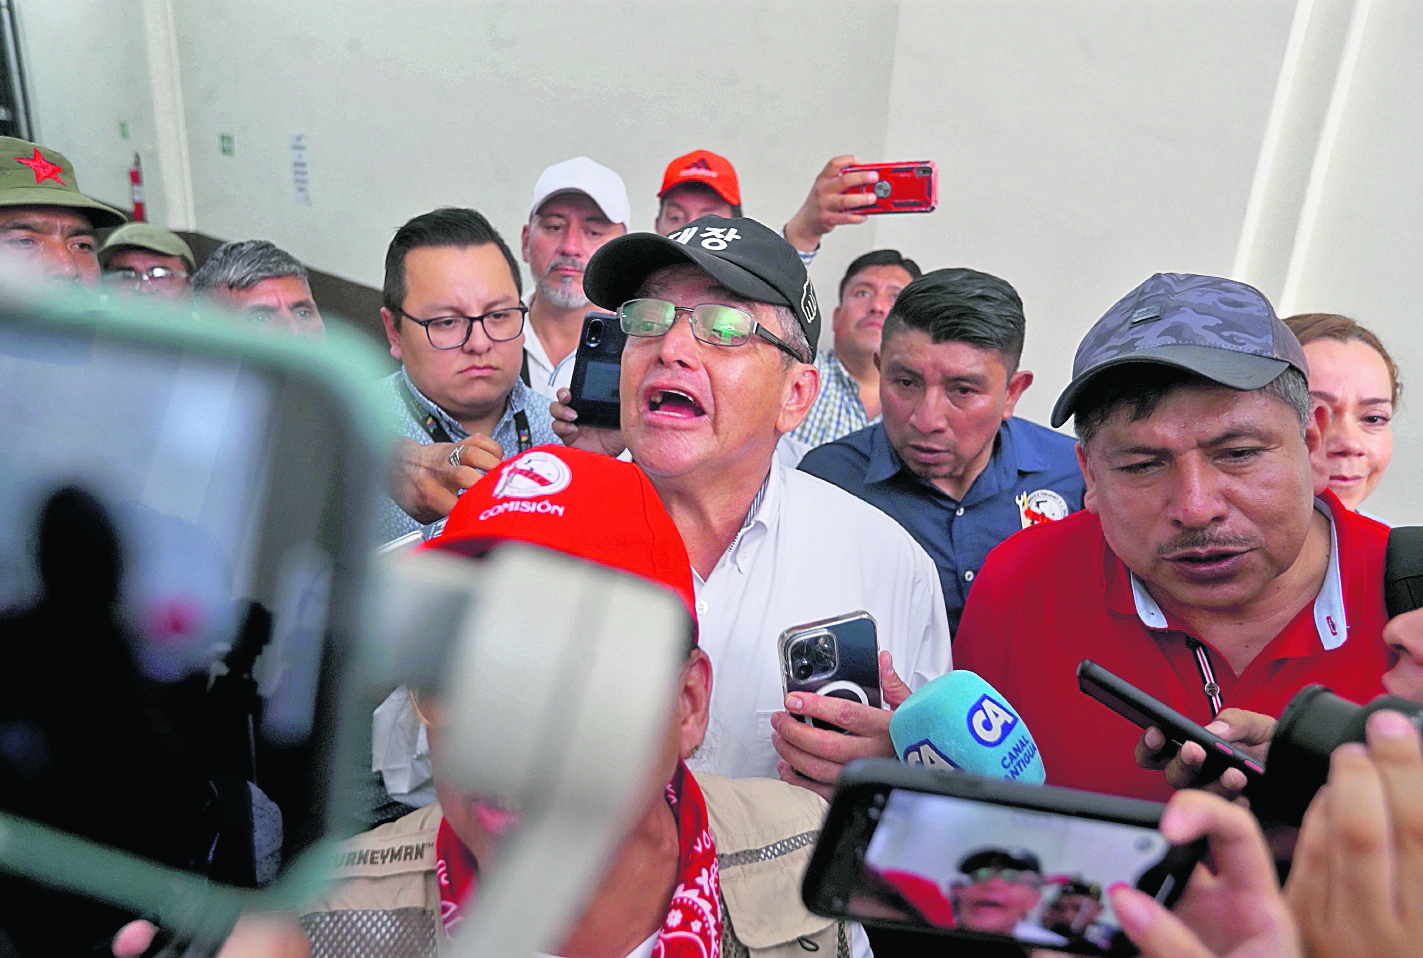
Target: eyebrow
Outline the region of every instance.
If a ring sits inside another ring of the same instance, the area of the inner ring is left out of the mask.
[[[1337,395],[1323,390],[1310,390],[1309,395],[1313,398],[1325,401],[1333,401],[1339,398]],[[1393,400],[1389,397],[1374,397],[1360,400],[1360,405],[1371,405],[1392,404]]]
[[[1195,448],[1210,448],[1241,439],[1263,442],[1274,442],[1275,438],[1253,427],[1247,426],[1239,426],[1222,432],[1196,444]],[[1169,452],[1167,447],[1139,444],[1111,450],[1110,455],[1126,456],[1133,455],[1161,455]]]
[[[20,231],[39,234],[48,234],[52,232],[45,220],[34,220],[22,218],[18,218],[0,226],[0,231]],[[73,228],[63,231],[62,235],[67,238],[78,236],[95,237],[97,232],[92,225],[76,225]]]

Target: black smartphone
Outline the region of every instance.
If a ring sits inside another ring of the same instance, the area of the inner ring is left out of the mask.
[[[1063,788],[995,780],[950,769],[908,766],[889,759],[853,762],[842,775],[806,873],[802,891],[805,905],[816,914],[893,928],[927,931],[985,942],[1052,948],[1089,956],[1131,956],[1137,951],[1120,929],[1104,890],[1120,882],[1134,886],[1169,907],[1180,895],[1193,867],[1205,855],[1205,841],[1175,847],[1158,833],[1162,804]]]
[[[1200,773],[1201,781],[1215,781],[1228,768],[1238,768],[1247,779],[1245,794],[1249,795],[1260,786],[1265,770],[1262,763],[1236,745],[1218,736],[1089,659],[1079,662],[1077,672],[1080,689],[1143,729],[1154,726],[1179,747],[1187,741],[1197,742],[1205,751],[1206,759]]]
[[[848,614],[789,628],[781,634],[778,645],[784,693],[807,692],[846,699],[877,708],[881,706],[878,664],[877,626],[869,612],[857,611]],[[817,727],[843,732],[839,727],[810,718],[809,723]],[[803,716],[795,716],[798,720],[807,721]]]
[[[616,314],[591,311],[585,315],[570,384],[571,399],[569,404],[578,414],[578,424],[619,430],[621,424],[619,384],[622,352],[626,337]]]

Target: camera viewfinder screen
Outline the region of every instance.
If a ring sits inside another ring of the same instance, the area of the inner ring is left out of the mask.
[[[619,402],[619,387],[620,365],[616,363],[602,362],[590,362],[585,368],[582,395],[589,400],[615,403]]]
[[[1063,949],[1086,955],[1131,955],[1137,952],[1120,932],[1105,891],[1118,881],[1134,885],[1154,869],[1157,879],[1170,846],[1154,829],[987,803],[956,797],[896,789],[889,794],[867,846],[864,866],[850,893],[846,911],[855,917],[1012,937],[1025,944]]]

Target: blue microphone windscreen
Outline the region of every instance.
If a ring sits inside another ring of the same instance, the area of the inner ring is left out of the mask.
[[[981,775],[1039,785],[1045,781],[1045,771],[1035,741],[1014,708],[990,685],[974,672],[956,669],[925,684],[896,709],[891,718],[890,733],[897,754],[905,763],[953,767]]]

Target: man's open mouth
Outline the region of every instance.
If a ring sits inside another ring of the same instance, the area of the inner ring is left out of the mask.
[[[663,389],[649,393],[648,404],[650,411],[688,418],[693,418],[705,415],[705,411],[697,401],[689,395],[675,390]]]

